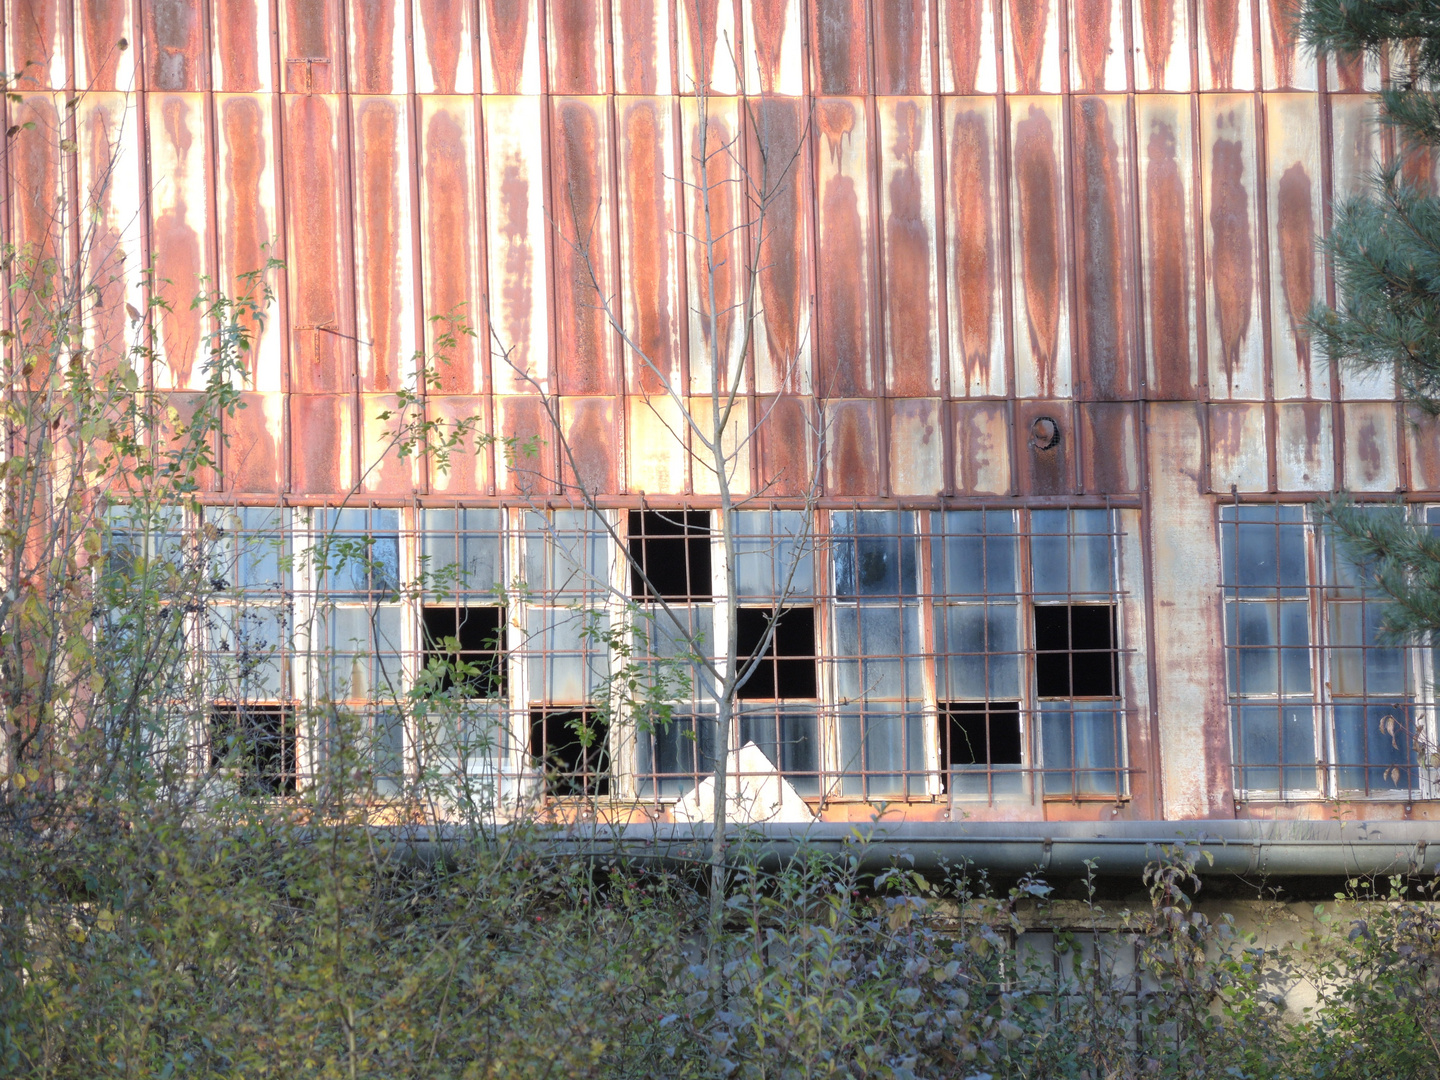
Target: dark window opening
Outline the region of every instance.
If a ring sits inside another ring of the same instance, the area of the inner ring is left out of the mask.
[[[606,796],[610,792],[608,736],[608,725],[594,711],[579,709],[562,710],[532,709],[530,716],[530,753],[543,767],[546,794],[552,796]]]
[[[629,550],[631,561],[631,596],[641,600],[657,596],[666,600],[705,601],[712,597],[711,572],[710,511],[630,511],[628,519]],[[645,582],[647,577],[651,587],[647,590]]]
[[[737,698],[744,700],[765,700],[815,698],[817,694],[814,609],[810,607],[795,607],[782,610],[775,621],[775,631],[762,660],[748,679],[737,691]],[[770,623],[772,611],[767,608],[740,608],[737,621],[737,659],[742,668],[759,649]]]
[[[457,687],[459,696],[469,698],[504,698],[507,689],[506,638],[505,608],[499,606],[457,607],[456,606],[424,606],[422,613],[424,636],[424,665],[431,678],[427,690],[441,695]]]
[[[1047,605],[1034,608],[1037,694],[1042,698],[1117,697],[1119,684],[1114,605]]]
[[[949,766],[958,767],[997,765],[1018,765],[1022,763],[1022,747],[1019,702],[961,702],[940,704],[942,732],[946,739],[946,755]]]
[[[213,705],[209,719],[210,768],[231,768],[245,794],[276,795],[292,793],[296,790],[296,728],[292,711],[285,705]]]

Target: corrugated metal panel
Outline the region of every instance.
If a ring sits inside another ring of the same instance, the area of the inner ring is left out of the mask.
[[[998,90],[996,27],[998,0],[939,0],[941,61],[940,92],[962,94],[993,93]]]
[[[931,102],[926,98],[878,98],[876,104],[881,152],[883,284],[885,301],[886,383],[891,394],[916,398],[940,392],[939,270],[935,237],[935,164]]]
[[[805,78],[803,43],[805,14],[803,0],[745,0],[746,88],[749,93],[776,94],[794,96],[803,95]]]
[[[273,84],[272,73],[270,7],[264,0],[210,0],[214,64],[214,90],[241,93],[271,90]]]
[[[1136,123],[1140,146],[1141,276],[1145,304],[1144,321],[1149,396],[1155,399],[1192,399],[1201,379],[1197,328],[1193,202],[1194,192],[1191,112],[1189,99],[1155,95],[1136,96]]]
[[[360,389],[369,392],[391,391],[414,379],[412,358],[417,347],[414,281],[416,272],[413,249],[412,176],[409,164],[409,112],[402,97],[364,97],[353,102],[354,220],[356,292],[355,335]],[[457,234],[454,242],[463,244],[474,232],[473,227]],[[461,219],[454,224],[472,224],[463,220],[464,201],[453,211]],[[474,310],[473,303],[464,309],[468,318]],[[457,162],[462,180],[464,158]]]
[[[1068,297],[1063,121],[1063,104],[1054,96],[1011,99],[1011,134],[1012,282],[1016,393],[1022,397],[1053,397],[1069,395],[1071,386],[1070,307]]]
[[[221,287],[231,296],[242,297],[253,290],[243,276],[264,269],[268,257],[280,254],[271,246],[282,228],[277,210],[275,138],[269,100],[261,95],[215,95],[217,162],[217,207]],[[289,329],[273,317],[252,345],[247,361],[253,390],[282,391],[282,339]],[[270,274],[270,281],[277,286],[278,274]]]
[[[908,398],[890,401],[888,422],[889,440],[889,475],[890,493],[895,496],[936,496],[945,485],[942,408],[939,398]]]
[[[824,477],[826,494],[836,496],[872,496],[880,493],[880,472],[878,414],[879,402],[872,399],[831,400],[826,404],[823,433],[825,454]]]
[[[1131,172],[1126,103],[1123,97],[1086,97],[1072,99],[1073,192],[1075,221],[1076,314],[1081,395],[1090,401],[1132,398],[1137,390],[1137,368],[1133,337],[1133,254]]]
[[[1373,55],[1339,54],[1330,54],[1328,58],[1327,84],[1332,91],[1352,92],[1377,91],[1383,87],[1379,57]]]
[[[818,490],[814,458],[816,425],[813,400],[790,395],[756,398],[757,430],[755,443],[758,462],[759,492],[776,497],[799,497]],[[632,446],[650,445],[639,441],[632,426]]]
[[[691,393],[710,393],[717,360],[727,386],[731,371],[730,365],[738,360],[746,325],[741,311],[749,263],[744,255],[748,214],[741,191],[738,143],[740,132],[739,102],[732,98],[710,98],[703,123],[695,99],[682,100],[680,109],[685,140],[684,175],[687,186],[687,273],[689,324],[689,369]]]
[[[1070,0],[1069,19],[1071,33],[1070,54],[1071,65],[1070,88],[1082,92],[1125,91],[1128,87],[1126,64],[1126,33],[1127,0]]]
[[[869,91],[867,48],[868,33],[866,5],[863,0],[809,0],[811,16],[812,85],[814,92],[823,95],[848,95],[863,94]]]
[[[1267,89],[1315,90],[1318,86],[1318,68],[1314,54],[1300,45],[1296,26],[1297,8],[1288,0],[1266,0],[1260,4],[1263,85]]]
[[[1310,94],[1270,94],[1266,96],[1267,180],[1270,262],[1271,344],[1274,395],[1277,399],[1329,397],[1328,374],[1314,369],[1305,321],[1314,300],[1324,295],[1323,266],[1316,253],[1316,241],[1321,229],[1322,200],[1320,185],[1321,140],[1318,97]]]
[[[95,91],[131,91],[136,89],[135,44],[137,37],[133,24],[131,4],[109,0],[75,0],[73,23],[76,29],[74,51],[76,89]]]
[[[477,185],[480,158],[474,104],[470,98],[432,96],[422,99],[420,121],[421,187],[420,196],[423,299],[426,318],[426,348],[435,360],[433,371],[439,393],[472,394],[486,389],[486,361],[490,346],[484,300],[482,242],[484,232]],[[442,338],[453,339],[442,348]]]
[[[1265,390],[1264,348],[1260,307],[1260,268],[1256,202],[1257,185],[1253,98],[1247,95],[1205,95],[1200,104],[1203,208],[1206,233],[1206,305],[1210,392],[1214,398],[1263,399]]]
[[[567,0],[562,3],[547,3],[550,92],[555,94],[578,95],[591,95],[603,93],[608,89],[608,73],[606,69],[605,26],[606,4],[601,0]]]
[[[537,0],[480,0],[480,30],[477,37],[481,42],[483,92],[488,94],[533,95],[541,92],[542,69],[540,51],[540,30]]]
[[[339,99],[333,96],[301,95],[285,97],[285,180],[290,309],[292,387],[300,393],[331,393],[354,388],[353,319],[348,271],[354,264],[347,240],[346,176],[341,157]]]
[[[349,32],[347,36],[349,85],[352,92],[359,94],[392,94],[405,92],[407,84],[406,40],[410,35],[405,20],[405,7],[390,0],[348,0],[346,6],[349,19]]]
[[[147,310],[143,272],[145,261],[141,221],[144,197],[137,102],[132,95],[98,91],[84,95],[75,109],[80,203],[87,218],[78,224],[87,231],[85,278],[93,284],[94,292],[84,340],[92,352],[100,345],[118,349],[121,356],[133,336],[126,305],[141,313]]]
[[[647,397],[627,397],[627,419],[628,445],[633,448],[646,447],[644,453],[631,453],[626,464],[628,488],[633,493],[656,494],[681,494],[685,492],[687,474],[686,429],[679,405],[670,396],[658,394]]]
[[[617,339],[604,308],[617,291],[613,271],[613,238],[611,234],[610,145],[607,101],[603,98],[553,98],[551,165],[555,237],[555,289],[556,333],[554,356],[561,394],[616,394],[618,387]]]
[[[349,491],[354,484],[355,420],[355,400],[351,394],[289,394],[290,430],[293,434],[291,465],[292,489],[308,494],[341,494]]]
[[[1268,490],[1267,431],[1267,407],[1260,403],[1213,404],[1209,410],[1210,448],[1210,490],[1223,493],[1230,491],[1232,487],[1241,492],[1262,492]]]
[[[286,398],[278,393],[258,393],[246,392],[241,394],[238,409],[223,421],[226,438],[221,457],[226,491],[251,494],[277,494],[283,491],[286,472],[285,420]]]
[[[727,96],[740,91],[740,73],[736,68],[738,34],[735,22],[735,6],[731,0],[677,0],[677,43],[681,92],[697,87],[708,88],[710,92]]]
[[[1137,406],[1127,402],[1098,402],[1083,404],[1080,409],[1082,470],[1085,491],[1092,494],[1121,494],[1138,492],[1140,480],[1140,462],[1138,440]]]
[[[486,98],[484,111],[486,168],[485,173],[486,235],[492,342],[492,376],[497,387],[524,387],[518,371],[541,381],[549,377],[549,324],[547,302],[547,227],[544,182],[541,101],[535,97],[497,97]]]
[[[818,183],[818,263],[824,267],[845,267],[845,273],[825,273],[819,281],[819,337],[817,391],[823,396],[844,397],[875,392],[874,373],[871,362],[875,340],[871,243],[871,209],[866,121],[863,100],[836,98],[818,101],[815,122],[820,137],[816,148]]]
[[[1006,391],[1005,340],[1003,318],[1001,204],[996,108],[993,98],[965,97],[945,100],[948,171],[945,208],[950,370],[950,393],[957,397],[1003,395]]]
[[[198,388],[204,384],[205,328],[202,309],[192,305],[198,282],[215,279],[209,237],[209,186],[213,179],[206,174],[211,160],[204,102],[199,94],[156,94],[148,96],[150,158],[153,180],[150,195],[152,221],[151,256],[158,295],[166,301],[167,308],[157,311],[159,365],[155,373],[156,386]]]
[[[63,88],[67,81],[67,64],[65,42],[70,26],[70,5],[64,0],[11,0],[7,5],[6,27],[9,40],[9,70],[16,73],[17,88],[22,91],[44,88]]]
[[[1309,492],[1326,492],[1334,489],[1334,449],[1332,423],[1332,408],[1329,402],[1298,402],[1276,404],[1276,452],[1277,486],[1280,491]]]
[[[921,3],[882,3],[872,6],[876,93],[882,95],[915,95],[931,93],[930,48],[933,32],[929,24],[929,5]]]
[[[472,5],[451,0],[419,0],[414,5],[413,49],[416,91],[421,94],[469,94],[475,92],[475,69],[476,15]]]
[[[1192,88],[1190,57],[1190,34],[1187,4],[1179,0],[1132,0],[1132,39],[1134,43],[1136,89],[1144,90],[1186,91]]]
[[[759,268],[760,320],[753,333],[756,388],[762,392],[810,392],[813,345],[811,334],[811,254],[809,243],[810,172],[804,144],[808,119],[803,100],[768,97],[749,101],[749,153],[754,189],[764,206],[751,212],[759,219],[750,233],[757,248],[756,264]]]
[[[667,95],[673,92],[671,40],[672,6],[669,0],[611,0],[614,49],[615,83],[617,93],[631,95]]]
[[[60,113],[57,102],[47,93],[27,94],[9,104],[11,124],[19,128],[7,149],[13,163],[9,170],[11,227],[18,246],[30,248],[38,258],[52,257],[56,252],[66,203],[62,196],[65,183],[59,137]]]
[[[456,497],[483,496],[489,492],[490,476],[490,448],[477,444],[475,434],[470,434],[449,454],[448,467],[444,468],[433,458],[428,464],[428,490],[433,493]],[[490,403],[487,397],[465,395],[431,395],[426,402],[426,419],[439,422],[444,433],[454,433],[461,422],[474,427],[474,420],[479,419],[478,432],[487,433],[492,429],[486,421]]]
[[[735,402],[721,442],[727,473],[727,483],[732,494],[742,495],[750,491],[751,481],[750,459],[753,442],[750,438],[749,404],[743,398]],[[692,441],[692,459],[691,463],[692,487],[696,493],[713,496],[719,493],[719,480],[713,455]],[[700,430],[709,433],[714,431],[715,415],[710,397],[691,397],[685,406]]]
[[[1343,484],[1354,491],[1393,492],[1399,487],[1396,406],[1388,403],[1359,403],[1347,402],[1341,406],[1343,418]]]
[[[1062,56],[1064,43],[1059,18],[1059,0],[1010,0],[1005,6],[1005,41],[1004,58],[1006,87],[1009,92],[1025,95],[1059,93],[1062,88]]]
[[[1075,472],[1077,437],[1072,407],[1069,401],[1032,401],[1015,402],[1016,469],[1021,494],[1043,496],[1076,494],[1080,491]],[[1035,426],[1042,420],[1053,422],[1059,437],[1048,444],[1036,438]]]
[[[1254,54],[1255,49],[1252,4],[1256,0],[1198,0],[1200,88],[1204,90],[1249,90],[1255,87]]]
[[[342,57],[338,38],[342,37],[339,16],[339,0],[280,0],[280,27],[282,86],[288,94],[323,94],[337,92],[343,88]]]
[[[147,89],[154,91],[195,91],[203,88],[205,82],[203,28],[203,14],[200,0],[171,0],[171,2],[146,4],[141,7],[144,30]]]
[[[497,489],[501,494],[531,496],[542,495],[553,490],[553,479],[556,474],[555,465],[553,428],[544,411],[543,402],[535,395],[518,396],[495,396],[494,401],[496,437],[506,445],[505,451],[496,453]]]
[[[954,445],[955,472],[954,485],[957,494],[964,496],[1010,495],[1011,489],[1009,405],[1002,402],[960,402],[952,405],[951,410],[955,428]]]
[[[569,397],[564,399],[561,418],[567,452],[562,466],[567,485],[578,482],[587,491],[617,491],[620,473],[619,454],[622,444],[617,437],[615,399],[607,397]]]
[[[400,413],[398,397],[384,394],[362,394],[359,398],[361,443],[360,450],[361,489],[372,495],[403,496],[413,492],[418,460],[413,454],[402,458],[397,451],[399,442],[405,437],[403,425],[407,418]]]
[[[675,209],[674,163],[675,155],[673,114],[667,99],[639,98],[617,102],[619,142],[620,218],[623,317],[628,346],[624,351],[630,388],[657,394],[667,383],[679,387],[681,350],[680,329],[683,312],[677,272],[678,220]]]
[[[1427,416],[1419,410],[1412,407],[1405,410],[1404,424],[1410,485],[1413,490],[1430,491],[1440,491],[1440,419]]]

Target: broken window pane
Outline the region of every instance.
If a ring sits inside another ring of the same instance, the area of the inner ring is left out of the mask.
[[[931,513],[932,575],[935,589],[950,597],[1012,596],[1018,592],[1017,561],[1018,540],[1014,511],[948,511]]]
[[[814,608],[808,607],[787,607],[775,618],[775,627],[761,661],[747,681],[739,687],[737,696],[742,699],[801,699],[817,697]],[[742,670],[758,652],[770,626],[773,612],[771,608],[742,608],[737,610],[737,662]]]
[[[496,509],[465,508],[461,509],[424,509],[420,511],[423,567],[427,595],[444,598],[492,594],[502,586],[502,512]]]
[[[1018,699],[1020,695],[1019,604],[1002,605],[955,605],[937,608],[937,633],[943,658],[939,670],[940,692],[944,697],[960,699]]]
[[[431,694],[453,693],[461,697],[480,698],[502,697],[506,694],[508,667],[506,660],[506,610],[499,606],[458,607],[446,605],[434,605],[421,608],[424,648],[423,663],[429,677],[423,688]]]
[[[711,562],[710,511],[629,511],[627,536],[630,557],[631,598],[639,600],[656,597],[685,602],[711,599],[713,589]]]
[[[1045,795],[1117,796],[1121,790],[1119,747],[1121,743],[1119,728],[1121,715],[1113,706],[1098,702],[1041,702],[1041,734]]]
[[[1034,609],[1037,695],[1042,698],[1099,697],[1118,697],[1119,676],[1114,604],[1038,606]]]
[[[787,597],[805,598],[814,593],[813,532],[807,529],[807,516],[803,511],[771,511],[738,511],[734,513],[737,591],[742,597],[776,599]]]
[[[1021,771],[1023,752],[1019,701],[993,701],[989,702],[943,702],[939,707],[941,755],[946,767],[942,773],[942,789],[953,794],[985,797],[1022,795],[1025,787]]]
[[[713,770],[714,710],[694,706],[677,706],[671,709],[668,717],[657,715],[637,720],[637,790],[643,796],[678,797],[691,790]]]
[[[860,698],[903,698],[918,699],[922,698],[920,614],[918,606],[875,606],[862,604],[857,606],[837,605],[834,609],[837,692],[842,700]]]
[[[530,712],[530,754],[543,774],[546,794],[550,796],[604,796],[610,793],[609,730],[605,717],[592,710],[561,710],[537,708]]]
[[[907,512],[884,511],[838,511],[831,514],[831,552],[834,563],[836,596],[841,599],[910,596],[916,593],[916,567],[913,516]]]
[[[242,791],[248,794],[273,795],[293,793],[296,789],[296,731],[294,713],[287,706],[242,704],[212,706],[209,717],[209,764],[212,769],[223,768],[238,781]]]

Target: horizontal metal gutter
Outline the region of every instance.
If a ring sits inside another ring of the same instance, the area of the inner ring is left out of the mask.
[[[834,856],[857,857],[866,868],[878,869],[897,861],[920,871],[935,872],[967,863],[994,873],[1018,875],[1033,871],[1057,878],[1085,876],[1088,860],[1100,876],[1134,876],[1161,857],[1166,846],[1190,845],[1211,855],[1196,861],[1197,873],[1252,876],[1357,876],[1440,872],[1440,841],[1440,822],[1218,820],[1214,821],[959,823],[815,823],[807,825],[750,825],[732,830],[733,839],[742,842],[734,854],[776,864],[805,849]],[[593,825],[541,831],[535,839],[559,852],[691,862],[706,858],[711,831],[709,825]],[[393,839],[413,844],[421,858],[445,857],[466,842],[464,830],[396,830]]]

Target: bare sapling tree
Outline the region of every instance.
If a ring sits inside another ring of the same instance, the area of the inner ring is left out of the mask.
[[[808,391],[806,327],[797,324],[778,334],[766,323],[762,287],[778,242],[773,218],[777,205],[801,186],[810,123],[767,124],[766,101],[746,97],[741,91],[733,120],[715,111],[710,87],[698,84],[686,95],[693,107],[686,130],[687,167],[680,180],[691,214],[673,233],[687,252],[691,277],[689,370],[672,368],[625,318],[625,297],[614,294],[597,240],[598,210],[586,216],[568,191],[561,191],[553,231],[573,255],[584,304],[593,307],[633,361],[643,402],[681,460],[689,459],[701,503],[713,505],[720,546],[715,602],[724,609],[723,641],[709,642],[678,599],[666,596],[633,543],[602,510],[602,496],[565,428],[558,381],[542,376],[517,359],[513,345],[495,337],[491,348],[542,405],[546,430],[542,437],[555,448],[559,475],[543,478],[546,486],[580,503],[607,532],[635,587],[605,583],[631,623],[649,621],[653,638],[665,637],[669,659],[692,669],[705,703],[715,709],[707,740],[714,787],[709,857],[711,941],[719,941],[725,894],[732,739],[738,721],[741,690],[765,661],[788,602],[798,593],[800,571],[811,566],[826,431],[812,400],[805,414],[805,475],[777,477],[752,486],[748,465],[778,397],[752,411],[755,354],[764,334],[793,343],[788,355],[774,356],[778,388]],[[772,552],[784,553],[775,565],[776,587],[760,639],[742,648],[738,631],[740,605],[738,512],[749,506],[768,506],[778,493],[799,514],[799,524],[785,537],[771,537]],[[644,667],[652,677],[639,694],[628,688],[632,715],[646,693],[650,705],[673,692],[674,666],[630,664],[612,680],[633,689],[633,671]],[[628,446],[632,460],[660,448]],[[663,709],[651,712],[664,724],[670,715]],[[775,251],[776,257],[797,258],[797,251]],[[709,384],[697,387],[696,367]],[[705,739],[697,716],[696,739]]]

